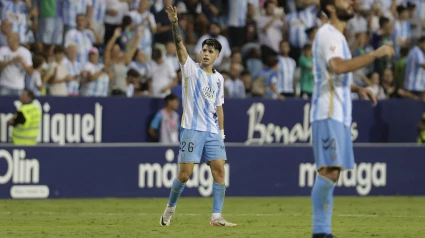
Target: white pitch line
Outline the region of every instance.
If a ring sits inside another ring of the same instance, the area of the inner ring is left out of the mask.
[[[160,213],[82,213],[74,212],[76,213],[68,212],[63,213],[55,212],[45,212],[41,211],[29,212],[16,212],[4,211],[0,213],[0,215],[55,215],[59,216],[64,215],[77,215],[100,216],[158,216],[163,215]],[[290,214],[286,213],[274,214],[269,213],[261,214],[246,214],[242,213],[240,214],[224,214],[225,216],[248,217],[252,216],[273,217],[279,217],[288,216],[292,217],[311,216],[311,214]],[[404,218],[425,218],[425,216],[407,215],[401,215],[391,216],[371,214],[335,214],[335,216],[342,217],[359,217],[363,218],[368,217],[383,217]],[[176,216],[208,216],[211,214],[191,213],[176,213]]]

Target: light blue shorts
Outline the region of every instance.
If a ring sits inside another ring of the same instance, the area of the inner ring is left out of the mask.
[[[323,120],[312,122],[312,142],[314,155],[316,163],[316,168],[319,169],[323,167],[340,167],[343,169],[350,169],[354,168],[354,160],[353,145],[351,137],[351,128],[346,126],[342,123],[331,119],[327,119]]]
[[[220,159],[220,160],[227,159],[225,147],[224,142],[220,134],[215,134],[213,133],[182,128],[180,131],[180,147],[178,159],[179,163],[200,163],[202,155],[203,155],[208,165],[210,161]]]
[[[38,39],[42,41],[43,43],[48,44],[52,44],[61,45],[63,42],[63,24],[62,20],[59,20],[55,17],[47,17],[45,18],[40,18],[40,21],[38,35]]]

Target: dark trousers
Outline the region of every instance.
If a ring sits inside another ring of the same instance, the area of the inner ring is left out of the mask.
[[[298,60],[302,53],[303,49],[301,48],[297,48],[293,47],[293,49],[291,46],[291,52],[290,50],[289,57],[290,57],[295,60],[295,61],[298,66]]]
[[[240,48],[244,45],[245,41],[245,27],[229,27],[228,30],[228,37],[230,45],[231,48],[235,47],[239,47]]]
[[[116,28],[120,26],[121,25],[114,25],[105,23],[105,29],[104,42],[105,46],[112,37]]]
[[[274,50],[267,46],[263,45],[262,44],[260,48],[261,50],[261,59],[264,65],[265,63],[266,65],[268,57],[273,56],[277,56],[278,54],[278,53],[274,51]]]

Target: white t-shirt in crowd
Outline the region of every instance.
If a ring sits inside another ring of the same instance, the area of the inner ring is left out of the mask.
[[[104,18],[105,23],[113,25],[120,25],[122,22],[123,17],[129,12],[129,6],[127,2],[123,2],[119,0],[106,0],[106,9],[109,10],[116,10],[117,12],[118,13],[114,16],[109,15],[105,15],[105,20]]]
[[[152,69],[151,73],[152,87],[153,96],[156,97],[164,97],[171,92],[166,92],[162,93],[161,90],[168,85],[172,83],[172,82],[175,76],[176,78],[176,73],[173,66],[170,61],[169,61],[165,59],[164,60],[162,64],[157,64],[154,62],[152,62]]]
[[[21,63],[14,63],[7,66],[1,71],[0,78],[0,85],[12,89],[23,90],[25,86],[25,78],[26,72]],[[8,46],[0,47],[0,62],[7,62],[18,56],[22,57],[24,63],[28,66],[32,66],[32,57],[30,51],[24,47],[20,46],[17,50],[13,52]]]

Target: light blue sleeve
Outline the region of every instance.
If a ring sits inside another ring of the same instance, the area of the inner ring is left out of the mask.
[[[160,111],[158,112],[157,113],[153,119],[150,124],[150,127],[156,130],[157,129],[158,129],[162,120],[162,114]]]

